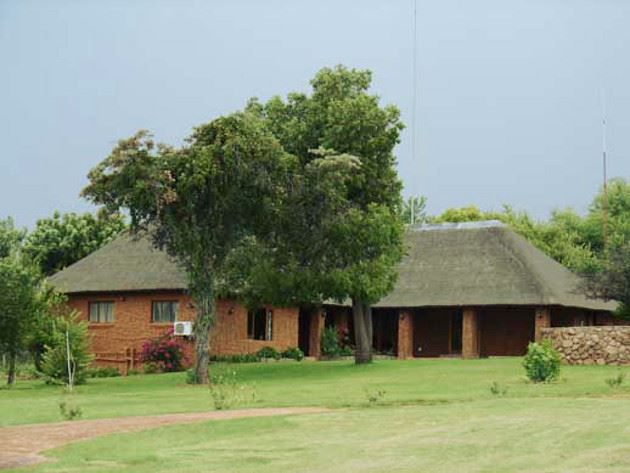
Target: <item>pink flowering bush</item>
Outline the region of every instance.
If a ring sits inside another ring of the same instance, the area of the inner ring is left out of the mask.
[[[143,344],[141,356],[141,361],[147,365],[153,367],[156,371],[169,372],[181,371],[185,362],[185,357],[183,348],[183,344],[180,338],[173,335],[173,330],[169,329],[165,334],[157,338],[148,341]]]

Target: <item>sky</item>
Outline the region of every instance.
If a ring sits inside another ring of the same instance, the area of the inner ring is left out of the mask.
[[[264,100],[293,91],[309,91],[309,81],[321,67],[339,65],[373,70],[373,90],[384,104],[397,104],[407,125],[396,153],[405,195],[426,195],[430,214],[452,207],[473,204],[491,211],[506,203],[545,219],[553,208],[571,207],[584,213],[602,181],[602,101],[606,108],[609,176],[630,177],[630,1],[621,0],[416,0],[416,33],[414,34],[414,0],[210,0],[58,1],[0,0],[0,219],[11,215],[19,226],[33,226],[36,220],[51,215],[54,210],[80,212],[94,210],[79,194],[89,170],[107,156],[117,141],[143,128],[153,132],[157,140],[179,145],[194,126],[241,108],[252,95]],[[414,36],[416,59],[416,110],[414,122]]]

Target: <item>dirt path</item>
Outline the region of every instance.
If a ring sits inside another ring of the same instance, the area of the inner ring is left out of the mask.
[[[301,408],[280,408],[248,409],[225,411],[219,411],[116,418],[27,425],[0,428],[0,469],[28,465],[45,461],[47,457],[41,456],[42,451],[58,447],[69,443],[87,439],[106,434],[138,431],[176,423],[188,423],[212,420],[223,420],[250,417],[258,417],[325,412],[325,408]]]

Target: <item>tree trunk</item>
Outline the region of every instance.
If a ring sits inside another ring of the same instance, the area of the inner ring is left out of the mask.
[[[10,352],[8,358],[8,368],[7,385],[11,386],[11,385],[15,384],[16,366],[16,353],[14,352]]]
[[[214,324],[215,320],[215,301],[210,290],[194,297],[197,311],[194,327],[196,358],[195,373],[195,382],[198,384],[209,384],[209,376],[208,372],[209,366],[209,353],[210,331]]]
[[[352,303],[353,317],[356,347],[355,354],[355,364],[361,364],[372,362],[372,323],[371,308],[360,300],[353,298]]]

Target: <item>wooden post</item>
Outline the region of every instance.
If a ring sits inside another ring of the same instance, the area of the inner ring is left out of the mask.
[[[413,327],[414,323],[412,310],[401,309],[398,314],[398,331],[397,354],[398,359],[404,359],[413,358]]]
[[[535,309],[535,329],[534,338],[536,342],[541,341],[542,337],[542,329],[546,328],[551,326],[551,316],[549,308],[544,307],[540,307]]]
[[[321,337],[325,324],[325,314],[323,308],[315,308],[311,313],[309,331],[309,353],[308,355],[319,359],[321,355]]]
[[[463,308],[462,333],[462,358],[468,359],[479,358],[480,354],[480,332],[478,320],[478,315],[475,309],[471,308]]]

